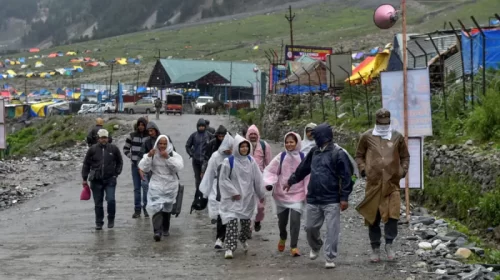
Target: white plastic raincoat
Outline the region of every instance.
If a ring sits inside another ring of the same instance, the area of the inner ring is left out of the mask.
[[[247,142],[251,148],[250,142],[239,135],[236,135],[233,147],[234,164],[232,172],[230,165],[229,158],[225,159],[222,164],[219,177],[219,186],[221,194],[221,202],[219,211],[223,225],[234,219],[253,219],[256,208],[257,199],[263,199],[265,195],[264,186],[261,172],[256,162],[253,158],[246,156],[242,156],[239,152],[239,147],[242,142]],[[232,200],[235,195],[241,195],[241,200]]]
[[[310,128],[314,129],[317,125],[313,123],[308,123],[310,124],[307,124],[304,130],[304,134],[303,139],[301,143],[301,152],[306,156],[312,148],[316,146],[316,144],[314,140],[309,140],[307,137],[306,131],[309,127]]]
[[[203,194],[204,198],[208,198],[208,207],[209,215],[210,219],[217,219],[219,214],[220,202],[216,200],[217,194],[217,173],[219,165],[221,165],[224,159],[228,158],[230,155],[225,154],[224,151],[229,150],[233,151],[233,145],[234,139],[228,132],[226,134],[218,150],[219,151],[214,152],[208,162],[206,170],[200,185],[200,190]]]
[[[166,159],[161,156],[157,146],[160,139],[164,138],[168,140],[168,136],[162,135],[157,138],[153,149],[156,149],[156,154],[152,157],[150,157],[145,153],[138,166],[140,170],[144,171],[146,173],[152,171],[152,176],[150,179],[147,200],[147,209],[149,213],[153,215],[161,211],[166,212],[171,212],[173,204],[176,202],[176,198],[178,191],[178,179],[176,173],[183,169],[183,160],[181,156],[173,150],[173,146],[169,141],[167,147],[167,152],[170,158]]]
[[[308,182],[309,184],[309,176],[300,182],[296,184],[287,192],[282,188],[300,164],[302,160],[299,152],[301,149],[301,137],[296,133],[290,132],[285,135],[285,140],[290,135],[294,135],[298,142],[294,151],[285,151],[286,154],[281,165],[281,172],[280,169],[280,165],[282,153],[278,154],[265,169],[263,175],[264,185],[273,185],[273,195],[276,215],[287,209],[293,209],[302,214],[305,204]]]

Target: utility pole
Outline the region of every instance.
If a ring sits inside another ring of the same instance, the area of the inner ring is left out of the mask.
[[[137,69],[137,77],[136,86],[136,90],[134,96],[134,102],[138,101],[136,99],[138,91],[139,85],[139,79],[140,73],[140,69]]]
[[[408,81],[407,68],[407,37],[406,14],[406,0],[401,0],[402,21],[402,25],[403,47],[403,86],[404,106],[403,110],[404,116],[404,136],[406,144],[408,145],[409,130],[408,125],[408,89],[407,85]],[[407,174],[405,181],[405,192],[406,214],[407,222],[411,221],[410,220],[410,212],[409,207],[410,209],[409,192],[409,177]]]
[[[292,8],[290,4],[289,9],[289,14],[287,15],[285,15],[285,17],[289,23],[290,27],[290,33],[291,47],[293,51],[294,42],[293,37],[293,21],[295,18],[295,14],[294,12],[292,16]]]

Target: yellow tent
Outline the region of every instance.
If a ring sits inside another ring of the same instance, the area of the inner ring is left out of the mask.
[[[123,58],[121,59],[116,61],[118,64],[123,65],[127,65],[127,62],[125,58]]]
[[[390,55],[390,49],[386,49],[382,52],[377,53],[375,57],[367,57],[354,71],[353,75],[346,80],[346,82],[350,81],[352,85],[353,84],[357,84],[361,83],[366,84],[371,82],[373,78],[375,78],[379,76],[381,72],[386,70],[389,61]],[[361,80],[360,74],[363,78]]]
[[[54,71],[52,71],[48,73],[52,76],[56,75],[56,72]]]
[[[30,78],[33,77],[34,73],[30,72],[32,73],[28,73],[27,72],[26,77]]]
[[[74,70],[79,70],[79,69],[83,70],[84,69],[80,66],[73,66]]]
[[[81,95],[81,93],[73,93],[72,96],[73,99],[79,99]]]
[[[69,56],[76,55],[76,52],[74,52],[70,51],[66,53],[66,56]]]
[[[49,73],[43,72],[38,75],[42,78],[43,78]]]
[[[6,72],[8,75],[17,76],[17,73],[12,70],[8,69],[10,70],[7,70]]]
[[[38,68],[44,66],[44,65],[41,61],[37,61],[35,64],[35,67]]]
[[[15,65],[17,63],[14,61],[10,61],[9,64],[11,65]]]
[[[36,114],[36,116],[41,117],[45,117],[45,113],[44,108],[48,105],[50,105],[54,103],[53,101],[49,102],[39,103],[31,105],[31,109],[32,113]]]

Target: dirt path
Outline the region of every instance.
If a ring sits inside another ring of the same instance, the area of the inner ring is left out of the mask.
[[[162,132],[171,136],[177,149],[184,158],[186,167],[180,174],[183,183],[186,187],[183,212],[179,218],[173,218],[170,237],[158,243],[153,242],[150,219],[131,219],[133,208],[133,195],[129,161],[125,159],[124,170],[118,181],[116,229],[94,232],[94,220],[93,201],[78,201],[81,185],[79,170],[68,173],[66,181],[52,187],[52,190],[22,205],[0,212],[0,279],[159,279],[163,278],[172,279],[321,279],[406,279],[410,271],[406,269],[413,260],[413,256],[402,257],[399,262],[372,265],[367,262],[369,250],[368,235],[361,219],[353,208],[362,193],[359,189],[353,193],[351,209],[342,214],[342,230],[339,256],[336,270],[325,270],[322,258],[312,262],[306,256],[309,251],[303,230],[300,234],[299,247],[304,256],[297,258],[290,257],[288,253],[277,253],[276,246],[279,238],[276,218],[273,214],[269,203],[262,231],[253,235],[247,256],[237,250],[234,260],[224,260],[223,253],[213,251],[215,229],[205,213],[189,215],[189,207],[194,191],[194,180],[190,162],[184,150],[185,141],[194,130],[198,115],[170,116],[163,116],[158,123]],[[227,119],[222,117],[210,117],[212,125],[227,124]],[[280,145],[271,144],[275,155],[280,151]],[[119,142],[120,149],[123,144],[122,138]],[[398,244],[403,243],[400,237]]]

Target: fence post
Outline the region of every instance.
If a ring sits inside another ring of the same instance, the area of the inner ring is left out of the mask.
[[[324,104],[324,93],[322,92],[321,85],[322,87],[321,78],[318,69],[319,68],[316,68],[314,69],[318,77],[319,83],[319,91],[321,95],[321,102],[323,118],[323,122],[327,121],[326,120]]]
[[[448,120],[447,108],[446,95],[446,83],[444,75],[444,59],[439,51],[439,50],[434,41],[432,37],[429,33],[428,36],[437,53],[439,57],[440,63],[440,69],[442,81],[442,90],[444,106],[445,120]]]
[[[481,34],[482,38],[482,42],[483,48],[482,53],[483,59],[482,57],[483,71],[482,83],[483,89],[483,97],[486,93],[486,37],[480,25],[479,25],[473,15],[471,18],[474,23],[479,30]]]
[[[308,76],[309,84],[310,100],[310,109],[311,121],[313,117],[312,101],[312,97],[313,93],[312,95],[311,84],[311,77],[308,71],[303,67],[302,68],[306,73]]]
[[[460,36],[457,33],[452,23],[450,21],[449,23],[450,26],[454,32],[455,36],[456,36],[459,47],[461,63],[462,70],[462,74],[463,94],[463,102],[464,112],[466,109],[466,89],[465,74],[465,70],[463,58],[463,54],[462,56],[463,50]]]
[[[369,107],[368,94],[368,88],[364,78],[363,77],[360,73],[359,71],[358,74],[360,77],[362,81],[362,82],[365,86],[365,98],[367,113],[368,122],[371,127],[372,122],[371,121],[371,116]]]
[[[350,94],[351,102],[352,113],[353,117],[356,117],[355,113],[353,97],[352,86],[350,79],[349,81],[348,81]],[[338,65],[338,67],[344,71],[347,75],[348,78],[346,79],[349,79],[350,75],[350,72],[343,68],[342,66]]]
[[[471,74],[470,72],[471,82],[471,103],[472,109],[474,106],[474,82],[473,63],[473,52],[474,54],[473,47],[473,40],[471,35],[464,25],[461,20],[458,20],[458,21],[461,26],[463,31],[468,35],[470,42],[470,66]]]

